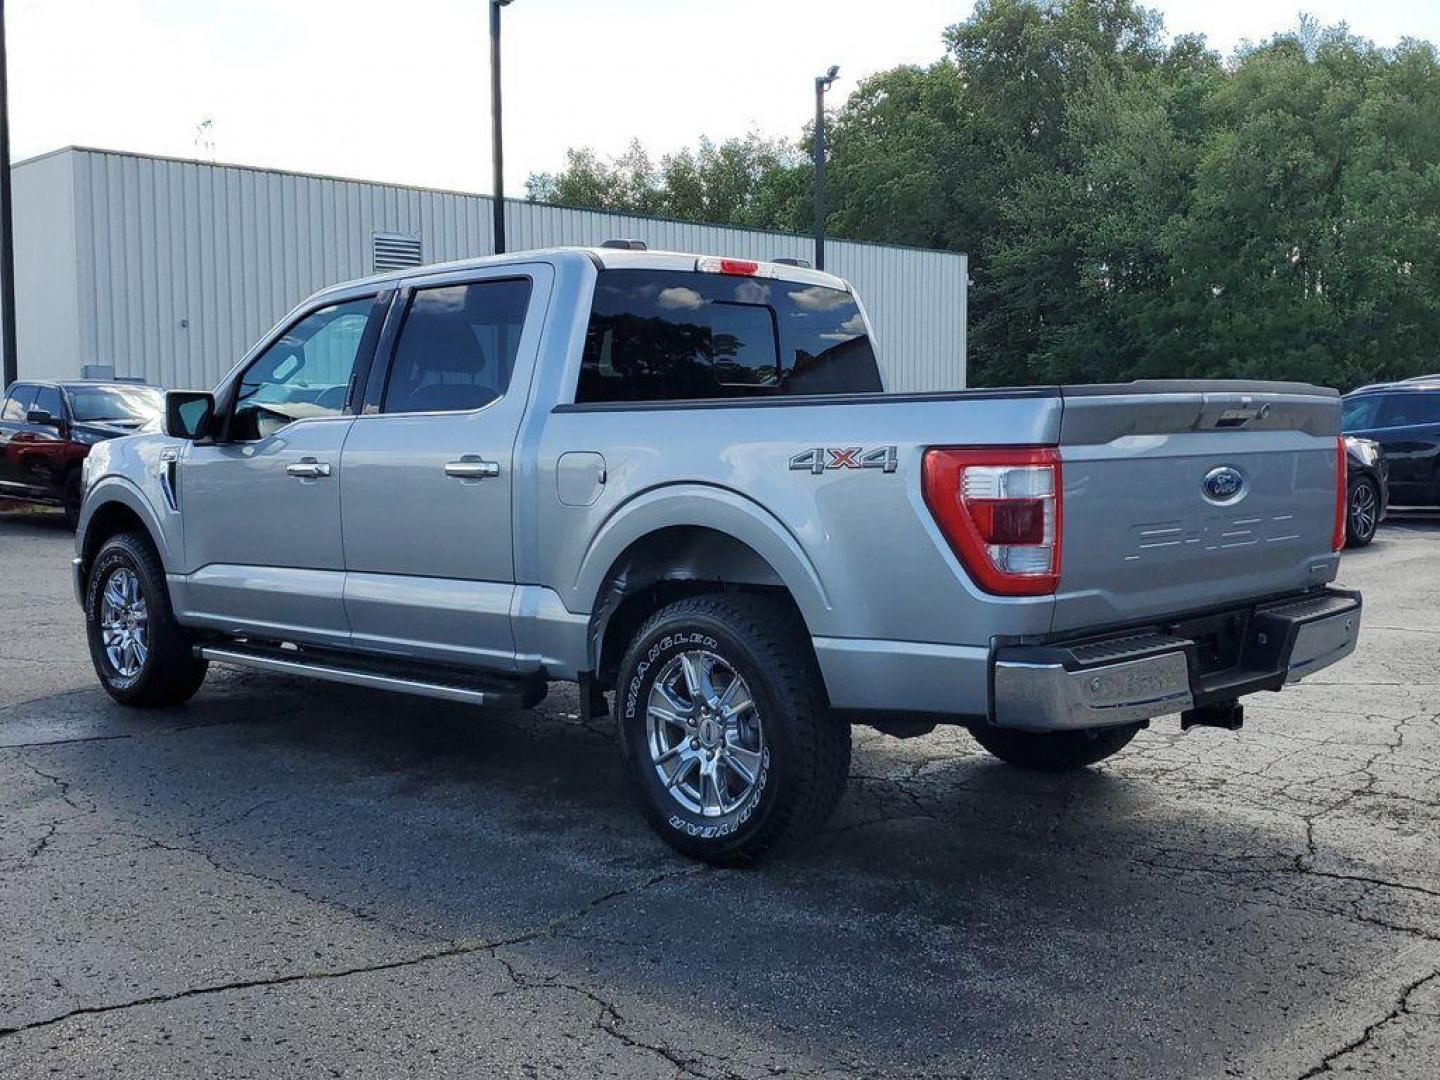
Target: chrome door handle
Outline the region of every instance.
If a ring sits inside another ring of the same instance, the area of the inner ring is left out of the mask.
[[[318,462],[311,460],[304,460],[287,465],[286,471],[290,476],[300,478],[312,478],[327,477],[331,475],[331,464]]]
[[[445,474],[450,477],[465,480],[474,480],[498,477],[500,473],[500,465],[496,462],[485,461],[476,456],[468,455],[459,460],[446,463],[444,467]]]

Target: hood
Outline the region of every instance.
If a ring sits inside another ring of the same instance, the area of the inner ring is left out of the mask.
[[[92,440],[108,439],[138,433],[150,421],[138,419],[121,420],[89,421],[72,423],[72,435],[84,436]]]

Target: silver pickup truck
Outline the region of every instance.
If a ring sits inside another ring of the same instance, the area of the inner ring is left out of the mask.
[[[651,825],[678,850],[707,861],[738,861],[821,827],[842,796],[854,722],[904,737],[959,723],[1002,760],[1039,770],[1082,767],[1117,753],[1152,717],[1180,713],[1182,723],[1239,727],[1243,694],[1277,689],[1350,653],[1359,634],[1360,596],[1331,589],[1344,539],[1345,454],[1334,391],[1285,383],[1169,382],[886,395],[863,306],[843,280],[794,265],[600,247],[529,252],[373,277],[321,291],[294,310],[212,392],[169,393],[164,431],[98,444],[88,457],[73,573],[96,671],[109,695],[130,706],[175,706],[196,692],[211,662],[502,707],[534,705],[552,680],[576,681],[590,714],[614,712],[627,773]]]

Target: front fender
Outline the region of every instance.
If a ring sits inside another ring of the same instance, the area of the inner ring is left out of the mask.
[[[76,554],[83,557],[91,546],[91,528],[104,507],[118,503],[133,512],[147,529],[167,572],[182,572],[183,535],[180,515],[168,507],[163,487],[165,463],[162,452],[175,446],[175,442],[162,436],[142,435],[115,439],[92,448],[91,461],[92,478],[83,500],[76,532]]]
[[[687,526],[713,529],[745,544],[768,563],[789,590],[812,633],[822,633],[833,605],[813,561],[785,525],[761,504],[733,490],[713,485],[686,483],[651,488],[618,506],[596,533],[585,552],[571,591],[576,604],[571,610],[591,612],[605,580],[621,555],[635,542],[662,529]]]

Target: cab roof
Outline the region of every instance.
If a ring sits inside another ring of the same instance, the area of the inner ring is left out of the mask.
[[[485,268],[539,261],[555,262],[584,260],[598,269],[629,269],[695,271],[700,259],[717,257],[682,252],[596,247],[567,246],[512,252],[407,268],[370,275],[329,286],[315,293],[314,297],[366,285],[388,283],[475,268]],[[823,271],[765,260],[748,260],[732,257],[741,262],[758,261],[766,278],[828,287],[850,292],[850,286],[841,278]],[[717,256],[728,260],[732,256]]]

